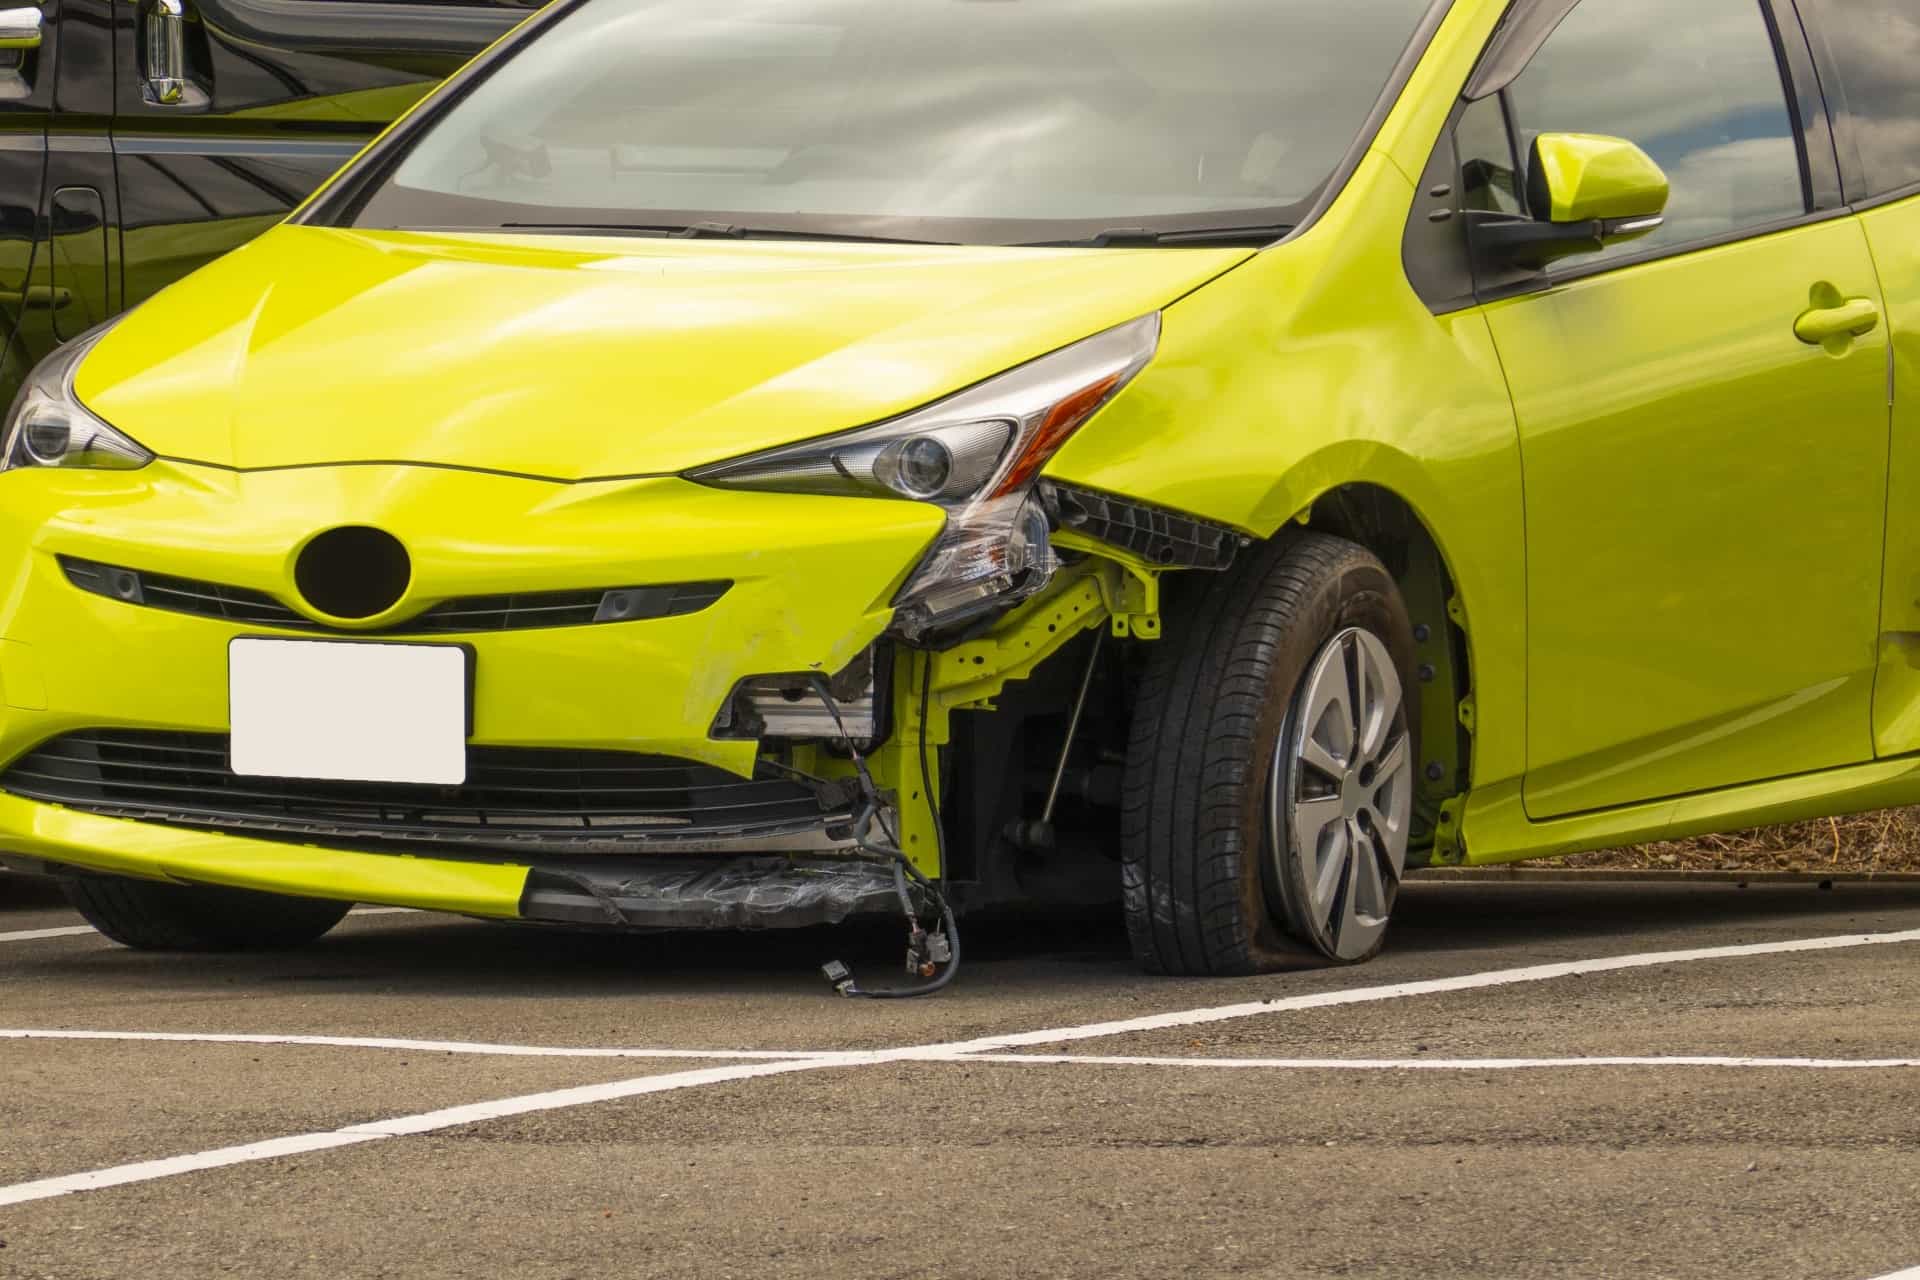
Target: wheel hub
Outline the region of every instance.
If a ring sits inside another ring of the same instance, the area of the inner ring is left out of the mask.
[[[1405,865],[1410,829],[1414,761],[1401,684],[1387,646],[1370,631],[1353,627],[1330,638],[1311,663],[1297,693],[1286,733],[1276,747],[1271,776],[1269,856],[1281,884],[1292,886],[1314,943],[1331,958],[1352,959],[1368,954],[1385,928]]]

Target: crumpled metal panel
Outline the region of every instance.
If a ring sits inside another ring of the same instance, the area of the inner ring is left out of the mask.
[[[544,865],[530,874],[521,905],[522,916],[530,920],[664,930],[721,929],[756,930],[840,923],[856,913],[899,911],[892,869],[883,864],[854,859],[758,857],[690,859],[650,858],[643,863],[611,867],[604,864]]]

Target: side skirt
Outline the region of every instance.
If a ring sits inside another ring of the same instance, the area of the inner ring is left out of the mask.
[[[1461,831],[1466,865],[1482,865],[1569,854],[1920,803],[1920,754],[1900,757],[1539,822],[1529,821],[1522,806],[1522,780],[1516,779],[1474,791],[1467,800]]]

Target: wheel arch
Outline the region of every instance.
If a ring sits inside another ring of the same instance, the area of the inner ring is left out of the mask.
[[[1419,707],[1421,758],[1417,763],[1416,852],[1424,845],[1437,861],[1454,857],[1461,801],[1472,777],[1474,667],[1464,595],[1439,539],[1423,514],[1394,488],[1365,480],[1330,486],[1299,511],[1275,537],[1302,526],[1349,540],[1376,554],[1396,581],[1413,623],[1416,646],[1416,688],[1411,692]]]

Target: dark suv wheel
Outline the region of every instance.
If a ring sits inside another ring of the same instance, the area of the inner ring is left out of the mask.
[[[134,949],[166,951],[223,951],[288,948],[316,941],[341,920],[352,904],[219,887],[182,885],[102,875],[87,875],[62,881],[68,900],[92,926],[109,938]]]

